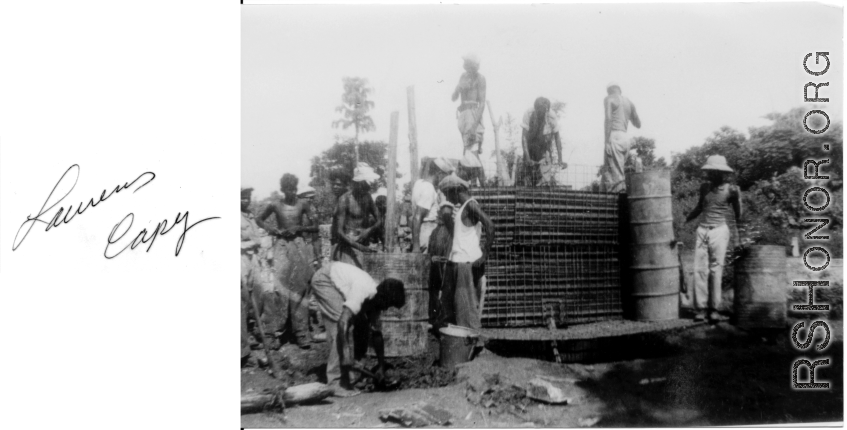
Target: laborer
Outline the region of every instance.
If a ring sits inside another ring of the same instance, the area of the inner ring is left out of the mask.
[[[427,248],[427,252],[431,257],[430,271],[428,283],[429,289],[429,321],[436,333],[444,314],[441,308],[441,297],[442,289],[447,279],[447,267],[452,247],[453,217],[454,205],[445,199],[439,206],[436,227],[430,236]]]
[[[452,171],[452,167],[446,159],[442,158],[431,159],[427,158],[421,170],[421,178],[414,183],[412,190],[412,201],[414,205],[414,212],[412,228],[412,241],[413,251],[426,252],[430,236],[437,226],[437,215],[439,204],[444,199],[440,197],[434,186]]]
[[[550,170],[557,160],[559,165],[563,164],[561,139],[559,134],[558,119],[551,110],[551,104],[549,99],[539,96],[535,101],[533,107],[525,112],[522,123],[522,142],[524,154],[524,172],[522,184],[526,186],[535,186],[542,183],[542,170]],[[553,148],[552,144],[555,140],[556,157],[553,156]]]
[[[311,233],[304,233],[304,238],[306,239],[309,255],[314,255],[316,259],[312,262],[314,267],[319,263],[322,253],[320,237],[318,232]],[[297,198],[307,204],[312,208],[315,208],[314,200],[317,194],[315,189],[308,185],[302,189],[300,189]]]
[[[336,214],[338,218],[335,228],[336,243],[332,251],[332,260],[346,262],[361,268],[363,264],[362,252],[376,252],[367,247],[370,236],[381,227],[383,221],[377,210],[373,199],[370,193],[372,185],[379,177],[366,163],[359,163],[355,170],[351,189],[339,198]],[[369,217],[373,217],[373,221],[369,222]]]
[[[457,110],[457,117],[458,127],[463,141],[464,155],[460,164],[462,168],[468,172],[469,177],[479,179],[481,186],[485,181],[484,170],[479,156],[484,136],[483,116],[486,100],[486,81],[484,76],[478,72],[480,64],[479,56],[470,53],[462,56],[465,72],[461,76],[450,100],[455,101],[461,97],[461,103]],[[476,145],[476,149],[472,148]]]
[[[477,202],[471,198],[468,183],[455,175],[449,175],[440,182],[439,186],[449,202],[456,207],[453,213],[453,238],[447,274],[448,280],[445,284],[441,295],[444,314],[444,321],[477,330],[481,328],[479,301],[481,297],[481,279],[484,274],[485,265],[494,237],[493,224]],[[481,234],[480,227],[486,238],[484,247],[480,247]]]
[[[258,279],[259,275],[259,266],[256,255],[260,247],[260,242],[258,232],[258,227],[249,208],[253,187],[241,187],[241,194],[241,314],[241,355],[243,367],[252,358],[251,347],[251,337],[248,331],[247,319],[252,312],[251,296],[260,298],[260,292],[255,290],[259,287]],[[254,315],[254,319],[259,320],[260,315]],[[258,298],[257,305],[262,300]]]
[[[380,313],[391,307],[399,308],[405,305],[405,292],[403,283],[399,280],[388,278],[378,284],[368,273],[353,265],[342,262],[330,262],[319,269],[312,278],[312,287],[322,312],[330,348],[327,364],[327,384],[335,390],[335,394],[342,397],[355,394],[349,372],[355,361],[363,358],[368,346],[368,336],[377,356],[379,366],[375,376],[384,378],[385,373],[384,344],[379,319]],[[360,334],[356,338],[351,349],[351,330],[354,326]]]
[[[727,178],[733,171],[727,164],[725,157],[718,155],[708,156],[706,163],[702,168],[708,182],[701,184],[698,204],[686,218],[686,223],[700,216],[700,220],[697,230],[697,236],[694,257],[694,297],[695,307],[699,310],[696,320],[708,319],[713,323],[727,319],[718,313],[722,297],[722,277],[726,254],[730,238],[730,232],[725,220],[731,206],[737,223],[742,216],[741,193],[738,187],[728,183]]]
[[[280,179],[280,189],[284,197],[269,204],[259,216],[258,225],[276,237],[273,251],[275,289],[279,292],[281,301],[281,324],[274,327],[277,336],[281,336],[286,322],[290,319],[292,330],[298,345],[303,349],[310,348],[308,317],[308,292],[309,280],[313,273],[312,263],[319,257],[309,250],[303,235],[318,232],[312,207],[305,201],[297,199],[297,187],[299,180],[295,175],[287,173]],[[265,222],[270,215],[275,215],[276,227],[268,226]]]
[[[352,178],[349,173],[341,169],[335,169],[330,171],[329,178],[332,192],[336,199],[336,203],[333,212],[332,222],[330,234],[330,245],[334,247],[338,241],[337,235],[338,215],[338,209],[341,196],[345,194],[348,190],[349,183],[351,182]]]
[[[630,139],[627,133],[629,121],[637,128],[641,128],[641,122],[634,105],[628,98],[622,96],[620,86],[613,82],[607,85],[607,95],[604,100],[605,117],[604,128],[605,143],[604,174],[601,181],[605,192],[625,192],[625,182],[624,169],[630,144]]]

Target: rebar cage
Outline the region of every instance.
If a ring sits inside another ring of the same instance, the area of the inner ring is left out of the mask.
[[[495,238],[486,267],[487,285],[481,322],[485,328],[547,326],[544,305],[557,302],[555,321],[570,324],[595,322],[622,318],[620,249],[622,241],[621,230],[622,194],[599,191],[598,166],[556,166],[541,175],[536,172],[515,173],[521,169],[512,168],[510,177],[518,180],[519,185],[510,185],[511,179],[489,179],[481,185],[479,180],[473,180],[471,193],[494,224]],[[529,182],[520,178],[540,179],[537,186],[527,186]]]

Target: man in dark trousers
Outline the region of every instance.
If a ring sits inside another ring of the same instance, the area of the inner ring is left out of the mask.
[[[391,307],[400,308],[405,305],[405,292],[403,282],[389,277],[378,284],[367,272],[351,264],[333,261],[321,267],[312,278],[312,288],[322,313],[330,349],[327,364],[327,384],[334,389],[336,396],[345,397],[357,394],[353,389],[350,373],[357,361],[363,358],[367,350],[369,337],[378,360],[378,369],[375,374],[378,379],[385,379],[384,345],[379,318],[381,313]],[[354,331],[356,332],[355,341],[350,341]]]
[[[308,287],[313,271],[312,262],[320,258],[306,242],[303,235],[318,232],[313,209],[306,201],[297,198],[298,177],[287,173],[281,179],[280,184],[284,198],[273,202],[266,207],[259,217],[257,224],[276,237],[273,252],[275,276],[275,289],[279,294],[279,318],[272,328],[277,336],[281,336],[286,323],[289,318],[298,345],[303,349],[310,349],[308,314]],[[276,228],[264,223],[271,214],[275,216]]]
[[[453,237],[446,282],[442,291],[442,307],[445,314],[444,321],[477,330],[481,328],[479,301],[481,297],[481,279],[484,274],[484,269],[494,238],[494,229],[491,221],[478,204],[470,195],[468,183],[455,175],[449,175],[440,182],[439,186],[449,202],[456,206],[453,215]],[[480,247],[481,235],[483,231],[486,237],[484,247]]]

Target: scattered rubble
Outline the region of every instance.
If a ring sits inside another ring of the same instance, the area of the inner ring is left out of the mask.
[[[397,422],[406,427],[443,426],[451,423],[452,417],[448,411],[436,407],[425,402],[420,402],[403,407],[384,410],[380,411],[380,419],[384,421],[392,421]]]
[[[485,375],[485,382],[482,387],[476,387],[469,383],[466,392],[466,397],[470,403],[476,406],[481,406],[497,414],[509,413],[518,416],[526,412],[527,407],[532,403],[525,389],[516,385],[508,384],[502,384],[498,373],[491,375]]]
[[[565,404],[569,403],[571,399],[565,395],[562,389],[558,388],[552,383],[540,378],[535,378],[528,382],[527,396],[532,399],[554,404]]]
[[[582,427],[591,427],[595,425],[599,422],[600,418],[598,417],[591,417],[587,418],[580,418],[578,421],[579,426]]]

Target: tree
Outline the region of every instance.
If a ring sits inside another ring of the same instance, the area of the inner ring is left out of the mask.
[[[641,158],[644,170],[650,170],[667,167],[667,163],[663,157],[656,159],[654,152],[655,150],[655,140],[653,139],[639,136],[634,138],[630,149],[635,150],[639,158]]]
[[[342,104],[334,109],[338,112],[343,114],[343,118],[333,121],[332,126],[336,128],[340,127],[345,130],[352,126],[355,128],[354,145],[354,150],[355,160],[359,161],[359,154],[357,145],[360,132],[366,132],[375,130],[375,125],[371,117],[367,115],[368,111],[374,107],[374,102],[367,99],[374,89],[369,87],[367,79],[356,77],[343,77],[343,84],[344,92],[342,96]]]

